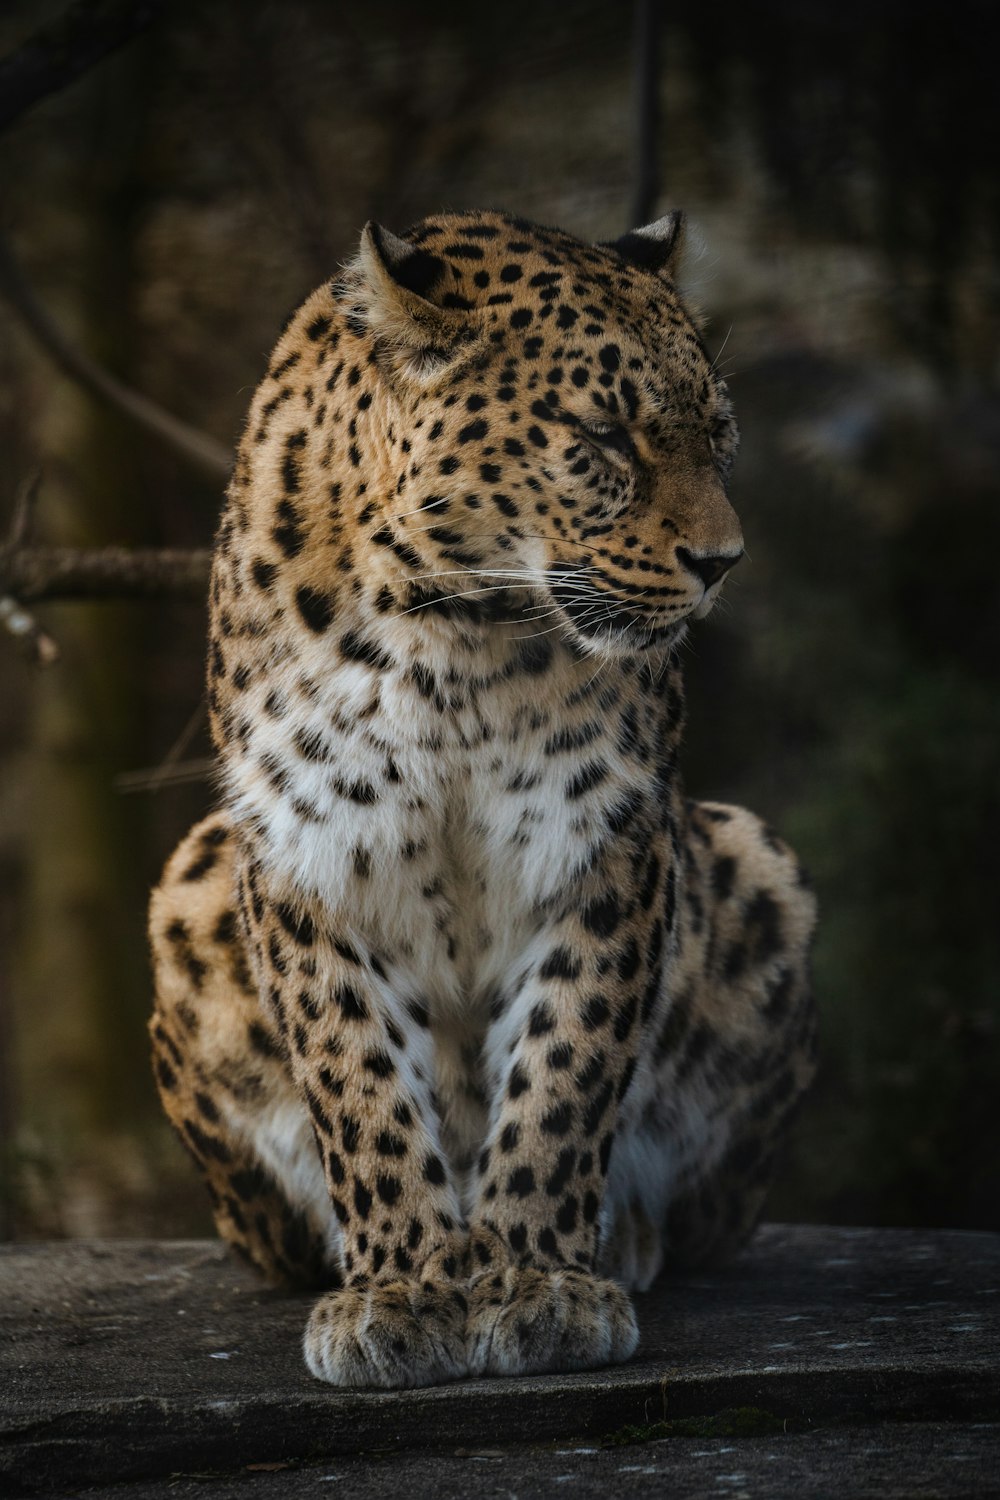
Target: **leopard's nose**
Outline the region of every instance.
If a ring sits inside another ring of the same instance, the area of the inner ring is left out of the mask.
[[[706,589],[710,588],[730,570],[744,555],[743,550],[730,554],[719,554],[697,555],[684,547],[677,547],[676,556],[685,568],[700,578]]]

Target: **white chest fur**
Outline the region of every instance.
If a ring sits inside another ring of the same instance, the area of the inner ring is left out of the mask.
[[[230,803],[238,819],[255,831],[259,855],[272,874],[328,908],[340,928],[391,959],[395,989],[431,1000],[435,1009],[473,1007],[506,984],[531,955],[532,939],[594,861],[607,834],[605,812],[626,794],[653,789],[648,758],[636,757],[621,741],[621,686],[612,675],[556,647],[542,676],[506,671],[504,655],[463,674],[438,659],[436,673],[361,661],[331,662],[318,646],[291,670],[264,675],[245,694],[245,731],[224,758]]]

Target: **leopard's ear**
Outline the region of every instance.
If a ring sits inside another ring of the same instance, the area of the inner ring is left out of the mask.
[[[358,311],[379,342],[397,354],[400,368],[424,376],[450,359],[456,347],[468,334],[470,304],[456,291],[454,270],[446,261],[405,240],[371,220],[362,231],[359,262]]]
[[[676,280],[685,240],[685,217],[682,211],[676,210],[649,224],[630,231],[608,245],[630,263],[640,268],[661,274],[671,280]]]

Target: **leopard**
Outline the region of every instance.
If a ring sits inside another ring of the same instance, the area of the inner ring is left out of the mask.
[[[206,697],[219,777],[216,807],[181,840],[152,896],[149,921],[156,994],[151,1030],[156,1083],[169,1120],[202,1173],[220,1236],[271,1283],[313,1291],[302,1347],[309,1372],[335,1387],[399,1389],[462,1379],[580,1371],[629,1360],[640,1338],[633,1299],[666,1271],[716,1265],[745,1245],[759,1219],[790,1122],[815,1071],[816,1029],[809,960],[817,903],[797,857],[763,820],[739,806],[686,798],[678,761],[685,715],[681,647],[745,552],[742,530],[726,489],[739,438],[728,392],[678,285],[685,228],[681,211],[602,243],[494,210],[431,215],[401,234],[368,222],[355,257],[307,299],[283,331],[250,406],[213,548]]]

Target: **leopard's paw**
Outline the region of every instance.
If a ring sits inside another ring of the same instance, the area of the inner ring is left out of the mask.
[[[465,1345],[467,1298],[457,1286],[426,1279],[419,1281],[397,1281],[361,1289],[343,1289],[329,1294],[318,1301],[311,1312],[304,1339],[305,1362],[313,1375],[336,1386],[394,1388],[432,1385],[458,1379],[468,1373]]]
[[[630,1298],[619,1286],[580,1270],[508,1267],[484,1271],[472,1281],[466,1339],[469,1372],[478,1375],[506,1375],[587,1369],[624,1361],[634,1353],[639,1336]]]

